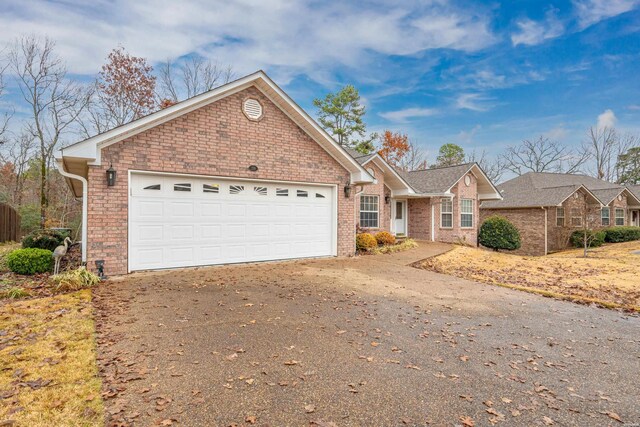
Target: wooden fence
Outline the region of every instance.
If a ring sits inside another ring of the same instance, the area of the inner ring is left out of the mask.
[[[13,241],[19,241],[20,237],[20,217],[12,207],[4,203],[0,203],[0,242]]]

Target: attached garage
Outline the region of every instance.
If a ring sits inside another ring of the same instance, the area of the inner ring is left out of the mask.
[[[91,138],[63,148],[56,161],[74,194],[83,201],[82,257],[91,269],[99,262],[109,276],[144,270],[328,256],[346,256],[355,253],[354,187],[374,183],[374,178],[269,78],[260,71]]]
[[[129,224],[129,271],[141,270],[326,256],[336,255],[336,186],[280,182],[239,180],[230,178],[210,177],[206,178],[198,177],[133,172],[130,179]]]

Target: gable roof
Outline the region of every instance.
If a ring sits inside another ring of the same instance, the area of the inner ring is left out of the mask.
[[[375,152],[368,154],[363,154],[351,148],[346,147],[346,150],[354,159],[364,167],[369,163],[373,163],[382,170],[385,175],[385,184],[391,191],[392,197],[412,195],[416,193],[415,189],[411,186],[399,172],[397,169],[392,166],[381,156]]]
[[[640,201],[640,185],[627,185],[627,187]]]
[[[351,174],[351,183],[370,183],[374,181],[373,177],[329,135],[299,106],[261,70],[176,104],[172,106],[76,143],[62,148],[58,156],[65,168],[71,163],[76,163],[70,172],[81,176],[86,177],[86,165],[101,165],[101,149],[193,111],[252,86],[259,90],[326,151],[331,156]]]
[[[473,162],[464,164],[452,166],[411,171],[410,172],[400,171],[400,173],[419,194],[430,195],[450,195],[452,189],[466,174],[470,172],[474,174],[478,181],[478,197],[482,200],[493,200],[502,198],[498,190],[477,163]]]
[[[544,173],[529,172],[499,185],[498,187],[504,200],[483,202],[482,208],[492,209],[505,208],[542,207],[558,206],[572,194],[581,188],[591,196],[600,204],[607,205],[620,194],[626,191],[630,197],[636,198],[630,191],[619,185],[580,174]]]

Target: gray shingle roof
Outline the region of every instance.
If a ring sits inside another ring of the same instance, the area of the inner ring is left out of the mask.
[[[639,200],[640,198],[640,185],[628,185],[627,187]]]
[[[474,163],[468,163],[459,165],[447,167],[419,170],[410,172],[398,171],[402,176],[414,189],[417,193],[444,193],[450,188],[473,167]]]
[[[482,203],[482,207],[491,209],[542,206],[555,206],[561,203],[581,186],[583,186],[593,193],[603,204],[609,204],[625,187],[584,175],[576,174],[548,173],[538,173],[530,172],[498,185],[498,187],[504,200],[494,201],[486,201]]]
[[[351,148],[345,147],[345,149],[356,161],[362,165],[372,158],[378,153],[374,152],[373,152],[369,154],[363,154]]]

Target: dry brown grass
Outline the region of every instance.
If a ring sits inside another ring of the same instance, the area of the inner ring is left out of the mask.
[[[631,253],[640,250],[640,241],[612,244],[591,250],[588,258],[584,258],[581,249],[564,251],[544,257],[528,257],[490,251],[476,248],[458,247],[447,253],[424,261],[421,266],[443,273],[491,284],[506,286],[559,298],[589,303],[593,302],[609,307],[640,311],[640,256]]]
[[[0,408],[0,420],[14,420],[16,426],[97,426],[103,424],[103,406],[100,394],[101,382],[97,374],[94,323],[92,316],[91,291],[85,290],[75,293],[6,304],[0,308],[0,331],[4,331],[0,338],[0,392],[3,398]]]

